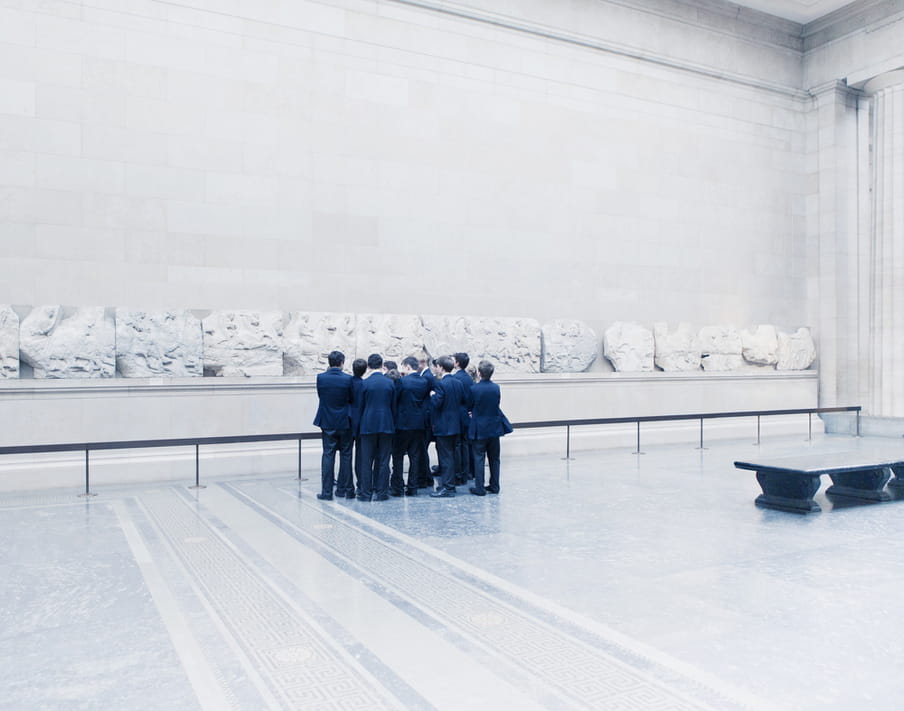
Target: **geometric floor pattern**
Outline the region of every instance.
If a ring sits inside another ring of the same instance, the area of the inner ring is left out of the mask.
[[[288,475],[210,481],[205,489],[160,485],[111,488],[85,500],[74,491],[5,495],[0,504],[0,709],[667,709],[896,708],[904,684],[882,667],[904,653],[904,629],[896,605],[904,579],[904,558],[896,544],[904,515],[904,502],[851,506],[817,494],[824,512],[806,517],[758,509],[752,503],[758,490],[752,473],[733,470],[732,460],[753,457],[750,442],[728,442],[705,451],[665,444],[643,456],[614,451],[578,454],[571,463],[552,456],[504,459],[501,495],[435,500],[425,496],[372,503],[315,500],[316,472],[300,483]],[[786,438],[760,448],[758,454],[902,449],[896,441],[824,436],[809,442]]]

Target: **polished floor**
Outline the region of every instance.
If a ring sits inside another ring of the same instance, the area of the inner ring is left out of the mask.
[[[371,503],[316,500],[316,472],[300,483],[291,475],[211,481],[201,490],[175,485],[101,489],[94,498],[78,498],[75,490],[0,496],[0,709],[714,709],[899,709],[904,683],[895,663],[904,657],[904,621],[899,604],[904,585],[904,501],[851,506],[817,495],[824,512],[807,516],[758,509],[752,502],[759,491],[752,473],[733,469],[735,458],[856,449],[904,454],[902,440],[820,436],[810,443],[794,436],[753,447],[749,441],[712,444],[706,451],[687,445],[650,447],[644,456],[616,450],[578,454],[572,462],[553,456],[504,458],[501,495],[436,500],[425,496]]]

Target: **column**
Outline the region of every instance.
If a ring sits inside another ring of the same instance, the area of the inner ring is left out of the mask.
[[[869,352],[870,380],[868,411],[870,415],[881,417],[904,417],[904,68],[878,76],[866,83],[863,90],[871,99],[872,171],[872,206],[870,265],[870,285],[871,295],[870,326],[871,340]]]

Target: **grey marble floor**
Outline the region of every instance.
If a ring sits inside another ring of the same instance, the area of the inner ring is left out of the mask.
[[[77,498],[78,490],[0,496],[0,709],[400,709],[898,709],[904,686],[894,663],[904,655],[904,623],[895,594],[904,589],[904,560],[895,535],[904,527],[904,501],[843,507],[818,494],[823,513],[806,516],[757,509],[754,474],[732,468],[735,459],[856,449],[904,454],[904,441],[822,436],[811,442],[783,437],[754,448],[750,441],[712,444],[706,451],[689,445],[651,447],[644,456],[622,451],[580,453],[569,463],[556,456],[504,459],[501,495],[435,500],[422,496],[385,502],[317,501],[317,473],[300,483],[291,475],[211,481],[200,491],[181,485],[101,489],[93,499]]]

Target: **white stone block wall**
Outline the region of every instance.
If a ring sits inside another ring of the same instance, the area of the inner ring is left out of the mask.
[[[178,8],[135,2],[128,13],[68,13],[66,3],[26,3],[0,9],[0,46],[5,70],[0,89],[0,261],[10,303],[139,304],[148,310],[264,308],[289,312],[527,314],[545,324],[558,317],[581,319],[599,332],[614,319],[752,323],[779,312],[791,323],[806,323],[806,255],[798,249],[805,187],[804,123],[809,104],[796,93],[801,61],[775,40],[797,41],[782,23],[760,24],[695,8],[677,2],[659,17],[597,0],[522,4],[489,0],[461,7],[498,14],[502,22],[491,24],[408,6],[364,0],[353,5],[263,0],[243,4],[231,18],[205,3],[187,21]],[[633,44],[664,62],[653,62],[566,42],[568,32],[596,34],[601,46]],[[668,63],[712,64],[723,79],[672,67]],[[504,27],[508,19],[532,25],[539,35]],[[699,299],[694,285],[706,282],[707,299]],[[664,31],[649,32],[651,16]],[[737,289],[739,269],[750,277]]]

